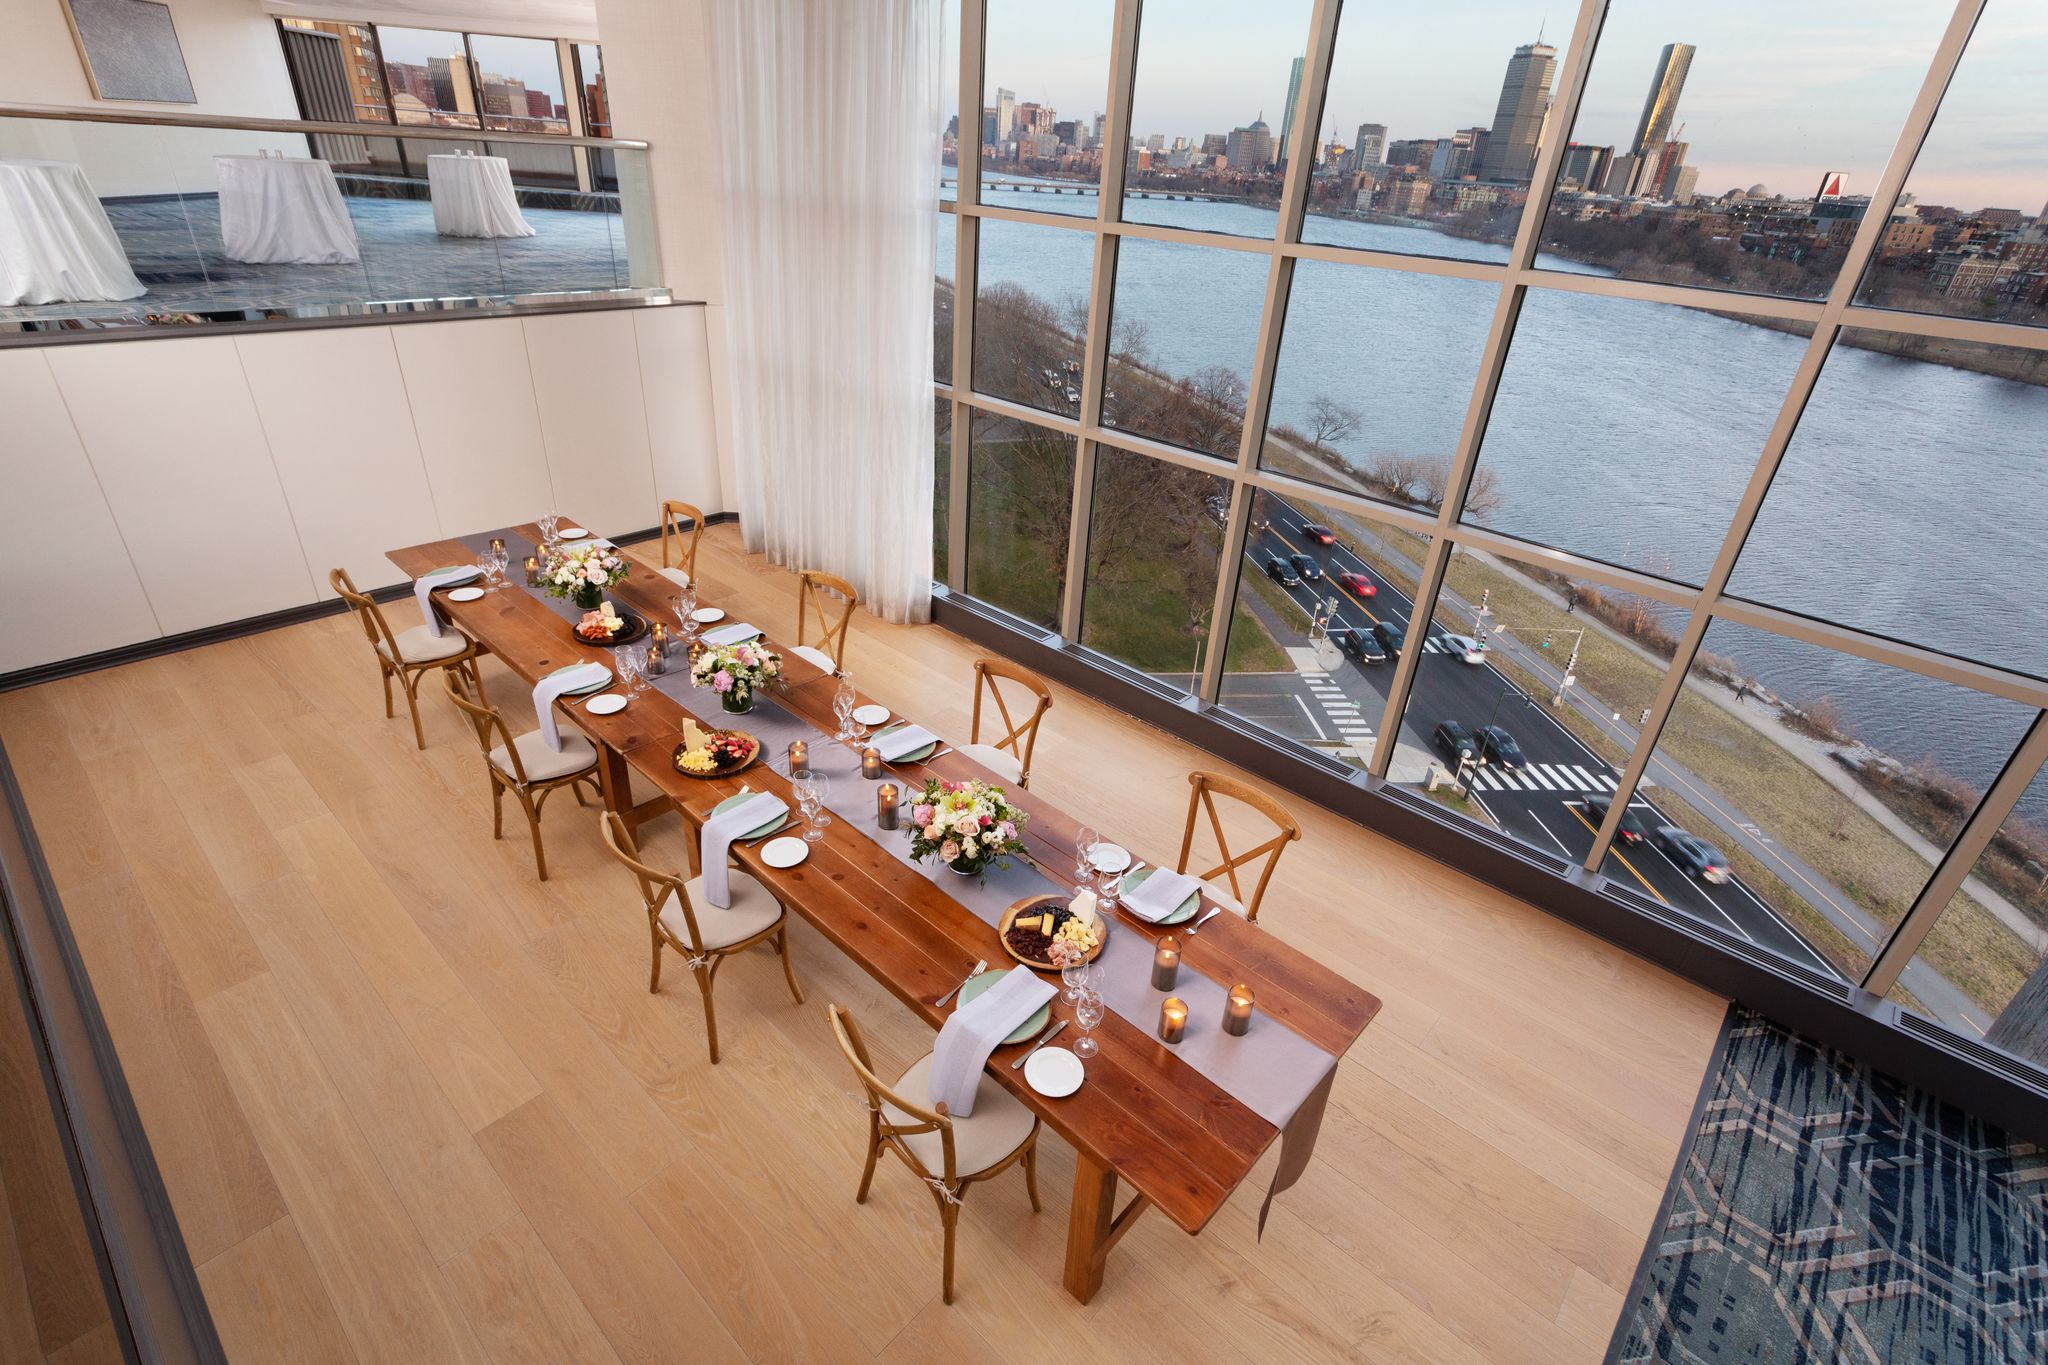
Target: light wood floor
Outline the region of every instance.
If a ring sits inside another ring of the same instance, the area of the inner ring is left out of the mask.
[[[523,834],[494,845],[481,764],[445,700],[427,706],[428,751],[415,752],[406,719],[383,719],[374,667],[353,621],[336,618],[0,697],[0,722],[222,1334],[236,1360],[426,1361],[1123,1360],[1594,1361],[1605,1347],[1699,1084],[1724,1002],[1463,876],[1297,801],[1307,837],[1284,858],[1261,922],[1380,995],[1387,1007],[1344,1063],[1312,1169],[1253,1237],[1263,1167],[1199,1239],[1147,1218],[1113,1254],[1106,1290],[1085,1310],[1058,1289],[1072,1154],[1047,1134],[1044,1215],[1032,1216],[1019,1178],[975,1189],[962,1224],[959,1302],[939,1303],[938,1224],[927,1194],[888,1165],[868,1206],[854,1205],[865,1121],[823,1015],[827,1000],[855,1008],[886,1067],[908,1064],[931,1037],[800,921],[793,942],[811,1004],[793,1007],[768,955],[732,962],[719,978],[723,1064],[707,1065],[696,994],[679,970],[648,995],[644,920],[629,877],[600,852],[594,817],[560,797],[545,821],[554,879],[537,884]],[[1061,690],[1038,748],[1034,786],[1154,857],[1175,848],[1196,751]],[[965,735],[972,647],[934,627],[892,628],[861,615],[848,661],[864,688],[950,734]],[[698,566],[709,594],[773,629],[794,626],[794,583],[715,527]],[[680,863],[681,838],[666,821],[655,852]]]

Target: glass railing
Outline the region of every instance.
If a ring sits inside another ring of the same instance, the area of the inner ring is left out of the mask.
[[[105,328],[242,324],[666,299],[655,240],[646,143],[508,131],[474,132],[425,127],[121,113],[0,105],[0,344]]]

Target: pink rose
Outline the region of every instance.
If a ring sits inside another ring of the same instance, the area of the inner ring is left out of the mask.
[[[939,855],[942,860],[950,862],[958,858],[960,854],[959,845],[951,839],[947,839],[940,846]]]
[[[730,672],[721,668],[713,677],[712,684],[715,690],[721,692],[730,692],[734,685],[734,679]]]
[[[932,821],[934,814],[934,808],[928,804],[917,804],[913,810],[913,822],[920,827],[929,825]]]
[[[998,825],[997,836],[999,841],[1006,843],[1015,839],[1017,834],[1016,827],[1012,822],[1005,820]]]

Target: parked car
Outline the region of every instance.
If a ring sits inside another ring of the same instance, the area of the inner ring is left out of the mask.
[[[1407,624],[1402,616],[1390,615],[1380,619],[1372,628],[1372,632],[1383,649],[1390,655],[1398,655],[1404,643]]]
[[[1303,553],[1295,553],[1290,556],[1291,562],[1303,582],[1316,582],[1322,580],[1323,574],[1320,564],[1312,557]]]
[[[1648,830],[1632,808],[1624,808],[1617,835],[1621,842],[1632,845],[1644,843],[1648,837]],[[1605,795],[1589,795],[1584,802],[1587,817],[1597,826],[1606,820],[1611,804],[1611,798]]]
[[[1355,572],[1343,571],[1331,575],[1337,583],[1358,597],[1369,598],[1376,596],[1377,588],[1365,575]]]
[[[1481,664],[1485,662],[1486,648],[1485,642],[1474,637],[1459,635],[1446,635],[1441,637],[1444,650],[1468,664]]]
[[[1304,523],[1302,530],[1305,536],[1316,543],[1327,546],[1335,543],[1334,533],[1328,528],[1322,525],[1314,523]]]
[[[1362,664],[1374,664],[1386,662],[1387,656],[1375,638],[1363,628],[1347,627],[1332,627],[1329,633],[1330,638],[1343,653],[1355,659]]]
[[[1437,725],[1432,735],[1432,741],[1438,750],[1455,768],[1468,759],[1475,763],[1481,762],[1477,742],[1472,734],[1461,724],[1453,720],[1445,720]]]
[[[1480,755],[1485,760],[1511,770],[1527,767],[1527,761],[1516,740],[1507,730],[1497,725],[1489,725],[1480,729],[1478,733]]]
[[[1659,825],[1650,836],[1650,841],[1686,874],[1714,884],[1728,882],[1730,871],[1726,859],[1713,845],[1675,826]]]
[[[1292,564],[1275,553],[1266,557],[1265,568],[1267,575],[1282,586],[1297,587],[1301,586],[1301,579]]]

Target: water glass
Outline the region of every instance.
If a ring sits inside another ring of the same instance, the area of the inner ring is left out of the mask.
[[[560,522],[560,512],[550,510],[538,519],[536,523],[542,534],[543,542],[547,547],[554,547],[557,542],[555,533]]]
[[[670,605],[680,627],[686,630],[693,625],[692,617],[698,606],[698,600],[694,587],[683,586],[670,599]]]
[[[1075,960],[1069,963],[1061,969],[1061,976],[1064,986],[1061,998],[1070,1005],[1076,1005],[1087,987],[1090,967],[1086,961]]]
[[[1096,889],[1099,905],[1104,912],[1114,910],[1118,902],[1121,888],[1125,875],[1123,871],[1099,871],[1096,877]]]
[[[1099,1045],[1093,1036],[1093,1030],[1103,1022],[1105,1008],[1099,992],[1084,987],[1074,1004],[1074,1020],[1081,1033],[1071,1046],[1075,1055],[1084,1059],[1091,1058],[1099,1053]]]
[[[1093,864],[1093,851],[1099,840],[1099,835],[1092,827],[1082,826],[1076,831],[1074,847],[1075,857],[1075,891],[1077,895],[1093,890],[1095,871]]]
[[[857,706],[857,694],[849,678],[842,676],[834,696],[833,710],[840,726],[834,738],[841,742],[847,742],[863,737],[866,728],[855,725],[852,715]]]
[[[650,655],[650,642],[644,641],[621,647],[615,651],[615,660],[619,676],[627,684],[626,695],[629,700],[638,697],[646,688],[646,671]]]
[[[810,769],[802,769],[793,774],[793,789],[806,822],[806,827],[803,837],[807,843],[816,843],[824,837],[824,831],[832,822],[832,817],[823,809],[829,797],[830,781],[825,773]]]

